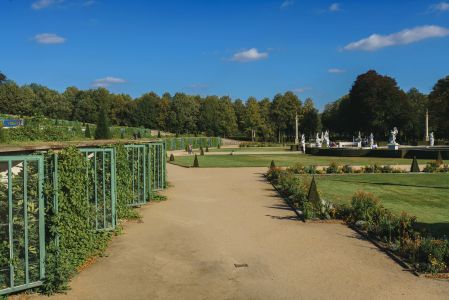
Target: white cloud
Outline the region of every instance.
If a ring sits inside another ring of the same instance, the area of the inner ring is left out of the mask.
[[[110,76],[107,77],[99,79],[96,79],[92,84],[93,87],[107,87],[114,84],[119,84],[127,82],[124,79]]]
[[[294,3],[294,1],[292,0],[284,0],[281,5],[281,8],[286,8],[293,5]]]
[[[296,93],[303,93],[309,90],[311,90],[311,88],[309,87],[301,87],[299,88],[293,89],[293,92]]]
[[[32,9],[37,10],[43,9],[49,7],[63,2],[65,0],[39,0],[34,2],[33,2],[31,6]]]
[[[439,2],[441,3],[434,4],[430,6],[430,10],[433,11],[449,11],[449,2]]]
[[[239,52],[234,54],[230,60],[232,61],[243,62],[248,62],[260,60],[268,58],[268,53],[266,52],[259,52],[256,48],[252,48],[250,49],[245,51]]]
[[[346,72],[346,70],[338,68],[330,68],[329,70],[328,68],[328,73],[330,73],[337,74]]]
[[[343,50],[350,50],[373,51],[386,47],[408,44],[420,41],[426,39],[431,38],[444,37],[449,35],[449,29],[437,26],[429,25],[425,26],[421,26],[410,29],[406,29],[399,32],[387,35],[372,34],[371,36],[349,44],[344,47]]]
[[[329,7],[329,11],[332,12],[336,12],[341,10],[340,4],[338,3],[332,3]]]
[[[60,44],[65,43],[66,39],[56,34],[50,33],[42,33],[40,34],[36,34],[34,38],[34,39],[37,43],[46,44]]]

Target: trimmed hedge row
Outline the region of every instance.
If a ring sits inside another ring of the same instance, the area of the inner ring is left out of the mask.
[[[419,159],[436,159],[439,151],[441,154],[443,159],[449,159],[449,148],[430,149],[426,149],[406,148],[397,150],[381,149],[359,149],[325,148],[312,148],[308,147],[310,148],[306,148],[306,153],[309,154],[319,156],[353,157],[372,157],[395,158],[411,158],[415,157]]]
[[[162,138],[165,142],[167,150],[185,150],[188,145],[192,145],[193,149],[197,149],[201,147],[205,148],[208,147],[220,147],[222,142],[220,137],[179,137],[177,138]]]

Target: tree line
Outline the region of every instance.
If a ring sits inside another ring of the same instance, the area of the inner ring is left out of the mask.
[[[425,111],[429,109],[431,130],[435,131],[437,137],[449,137],[449,76],[438,81],[429,95],[425,95],[414,88],[407,92],[400,89],[394,79],[371,70],[358,76],[348,94],[327,105],[321,115],[315,106],[313,100],[309,98],[302,102],[294,92],[275,95],[272,99],[266,98],[258,100],[251,96],[245,101],[239,99],[233,100],[229,97],[189,95],[182,93],[170,94],[165,92],[161,97],[152,91],[134,99],[130,95],[110,93],[106,88],[83,90],[71,86],[61,93],[38,84],[18,85],[0,73],[0,113],[11,114],[22,116],[43,116],[55,119],[73,120],[89,123],[98,123],[100,112],[105,111],[112,125],[150,128],[181,134],[197,134],[204,133],[211,136],[233,137],[266,141],[293,141],[295,132],[295,115],[299,117],[299,130],[309,139],[314,137],[317,131],[330,130],[332,138],[352,138],[359,130],[367,135],[373,131],[377,139],[386,139],[389,131],[395,126],[399,128],[401,137],[406,140],[423,139]]]
[[[34,83],[20,86],[13,81],[3,77],[0,84],[0,113],[24,116],[42,116],[55,119],[73,120],[89,123],[97,123],[102,111],[106,111],[111,125],[151,128],[181,134],[197,134],[204,133],[211,136],[233,137],[245,139],[251,138],[253,131],[257,140],[272,141],[291,140],[295,132],[294,128],[296,112],[303,121],[300,130],[311,134],[319,129],[319,114],[311,99],[307,99],[303,104],[295,94],[291,92],[276,95],[273,99],[265,98],[259,101],[255,98],[251,97],[245,101],[238,99],[234,101],[228,96],[221,97],[213,95],[204,97],[182,93],[177,93],[173,95],[166,93],[160,96],[153,92],[147,93],[135,99],[125,94],[114,94],[103,88],[81,90],[75,87],[69,87],[62,93]]]
[[[421,93],[415,87],[406,92],[399,88],[395,79],[378,74],[374,69],[358,76],[348,94],[333,102],[326,105],[321,117],[323,128],[328,129],[341,138],[353,136],[357,130],[368,136],[371,132],[379,139],[386,139],[392,127],[398,127],[400,138],[404,141],[416,141],[425,139],[425,118],[427,109],[429,114],[429,132],[434,131],[437,138],[449,138],[449,76],[438,80],[429,95]]]

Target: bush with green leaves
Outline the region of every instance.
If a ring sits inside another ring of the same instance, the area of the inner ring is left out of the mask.
[[[198,168],[199,167],[199,163],[197,155],[195,153],[193,167]]]
[[[108,118],[106,110],[102,108],[99,113],[96,130],[95,131],[95,139],[111,139],[112,135],[109,126],[110,128],[109,118]]]
[[[6,130],[3,127],[3,125],[1,121],[0,122],[0,144],[2,143],[6,143],[8,142],[8,138]]]
[[[46,263],[46,279],[42,288],[43,292],[49,294],[67,289],[67,282],[89,258],[103,253],[113,233],[104,231],[95,231],[92,226],[92,221],[95,217],[95,209],[86,199],[85,191],[88,179],[86,173],[87,161],[78,149],[71,147],[58,152],[58,188],[55,192],[52,188],[53,181],[46,188],[46,198],[51,200],[54,196],[53,192],[57,193],[58,203],[57,212],[52,201],[48,201],[46,219],[47,230]]]
[[[292,166],[287,168],[287,172],[288,171],[294,174],[305,174],[305,168],[302,163],[297,163]]]
[[[343,173],[352,173],[354,172],[352,166],[348,165],[344,165],[341,170],[342,170]]]
[[[326,173],[329,174],[336,174],[341,173],[340,166],[335,162],[331,162],[329,166],[326,169]]]

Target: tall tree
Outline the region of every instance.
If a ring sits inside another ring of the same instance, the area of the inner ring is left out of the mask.
[[[440,79],[434,86],[428,98],[428,102],[430,118],[429,117],[432,128],[432,130],[436,131],[436,137],[442,137],[449,138],[449,118],[448,120],[449,112],[449,75],[447,77]]]
[[[318,111],[314,106],[313,100],[311,98],[307,98],[304,103],[304,106],[302,110],[302,119],[300,125],[300,129],[302,133],[304,133],[306,137],[311,138],[312,138],[317,131],[321,129],[320,115],[319,115]]]
[[[372,70],[358,76],[350,91],[348,107],[349,109],[343,117],[347,119],[354,132],[361,130],[367,133],[373,131],[375,135],[382,135],[387,136],[390,129],[395,126],[400,129],[407,124],[410,107],[406,94],[397,85],[396,81],[391,77],[379,75],[376,71]]]
[[[281,139],[281,135],[293,136],[295,131],[295,118],[297,113],[298,115],[301,111],[301,103],[297,96],[292,92],[286,92],[284,95],[278,94],[274,97],[272,104],[271,111],[271,118],[272,122],[276,125],[278,132],[278,137],[279,143]]]
[[[109,126],[110,126],[108,115],[105,108],[104,107],[100,109],[100,110],[98,118],[97,125],[95,132],[95,139],[109,139],[111,138],[111,134]]]
[[[244,125],[245,131],[249,133],[252,140],[256,139],[256,134],[259,130],[262,124],[262,118],[260,113],[260,109],[257,100],[253,97],[249,97],[246,103],[244,119]]]
[[[171,131],[177,133],[194,133],[198,131],[197,127],[197,123],[199,112],[199,104],[195,97],[187,95],[183,93],[176,93],[173,98],[170,104],[170,115],[169,122]]]

